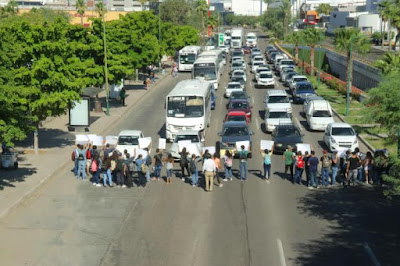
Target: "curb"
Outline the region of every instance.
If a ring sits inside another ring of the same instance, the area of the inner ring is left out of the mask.
[[[64,173],[69,166],[71,162],[67,160],[66,162],[56,169],[50,174],[43,178],[20,197],[16,201],[12,203],[0,213],[0,219],[3,218],[13,210],[18,207],[21,203],[30,197],[39,189],[51,179],[59,176]],[[136,105],[132,104],[119,116],[115,118],[109,126],[104,129],[101,133],[106,133],[110,128],[127,115],[127,113]],[[162,81],[170,75],[165,75],[160,78],[153,88],[153,89],[157,87],[160,83]],[[152,90],[148,90],[139,98],[137,98],[136,102],[140,100],[146,96]]]

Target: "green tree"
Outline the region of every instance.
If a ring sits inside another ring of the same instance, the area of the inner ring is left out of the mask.
[[[321,3],[323,4],[319,4],[317,8],[316,7],[316,12],[317,10],[318,14],[322,14],[329,15],[330,13],[333,9],[331,5],[326,3]]]
[[[391,12],[391,1],[389,0],[383,0],[382,2],[378,3],[378,7],[379,13],[381,17],[383,24],[383,32],[385,32],[386,24],[390,16]],[[382,48],[384,45],[384,40],[382,37]]]
[[[187,21],[188,13],[191,7],[185,0],[167,0],[163,2],[162,3],[160,7],[161,11],[161,17],[162,21],[167,22],[171,22],[175,24],[176,25],[185,25]]]
[[[265,28],[269,31],[272,31],[274,35],[277,39],[279,39],[283,37],[283,25],[282,18],[284,15],[281,9],[275,8],[269,8],[263,15],[262,23]]]
[[[213,31],[217,28],[218,24],[218,22],[217,18],[213,15],[207,18],[207,26],[210,27],[211,31]]]
[[[10,16],[12,16],[18,14],[19,11],[18,4],[15,0],[10,0],[5,7],[0,7],[0,18],[6,18]]]
[[[208,9],[209,9],[208,4],[205,0],[197,0],[195,3],[195,11],[200,15],[201,19],[202,30],[203,29],[205,29],[205,18],[207,17]]]
[[[322,30],[314,28],[307,28],[307,29],[303,31],[303,33],[304,39],[306,44],[310,46],[310,57],[311,71],[311,75],[314,75],[314,71],[315,53],[315,46],[319,44],[324,38],[324,34]]]
[[[400,76],[398,72],[391,72],[383,78],[377,87],[369,90],[368,93],[367,104],[370,108],[367,108],[367,116],[369,120],[378,123],[388,131],[391,137],[395,137],[400,127],[399,120],[400,122],[400,89]]]
[[[351,57],[351,52],[356,51],[360,54],[365,54],[370,51],[371,43],[368,36],[356,28],[343,28],[335,30],[334,44],[337,50],[346,52],[347,58],[347,62],[346,71],[348,79],[351,84],[352,78],[352,74],[350,70],[354,68],[352,68],[353,61]]]
[[[137,1],[141,4],[142,10],[142,11],[145,10],[145,4],[149,1],[145,0],[139,0]]]
[[[381,70],[384,75],[385,75],[393,71],[400,71],[400,55],[389,52],[386,52],[383,57],[375,62],[374,65],[376,67]]]
[[[287,33],[289,21],[291,17],[291,4],[290,0],[282,0],[281,3],[280,9],[283,15],[283,35],[284,39]]]
[[[293,33],[287,36],[287,40],[295,46],[295,58],[296,62],[298,62],[299,50],[299,46],[301,43],[303,38],[301,32],[293,32]],[[304,47],[303,48],[304,50]]]
[[[391,12],[390,12],[389,16],[392,22],[392,25],[396,28],[397,32],[393,49],[396,50],[396,46],[398,41],[399,43],[399,49],[400,47],[400,0],[392,0],[390,7]]]
[[[86,7],[86,5],[85,0],[77,0],[75,6],[76,10],[77,8],[77,13],[80,15],[81,19],[81,24],[83,27],[83,17],[85,13]]]

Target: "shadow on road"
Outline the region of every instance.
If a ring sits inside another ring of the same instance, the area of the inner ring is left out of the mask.
[[[5,187],[15,187],[15,183],[20,182],[24,182],[26,178],[36,173],[36,168],[30,167],[20,167],[16,170],[12,169],[0,169],[0,190],[4,190]]]
[[[39,128],[39,147],[44,149],[57,148],[61,148],[65,146],[74,145],[75,137],[74,135],[59,129],[49,128]],[[25,140],[16,143],[16,147],[27,148],[33,148],[33,133],[30,133]]]
[[[300,255],[293,264],[298,265],[374,265],[371,260],[367,250],[369,246],[381,265],[399,265],[400,259],[400,236],[399,232],[400,218],[399,208],[400,206],[400,201],[391,202],[385,199],[379,189],[371,187],[359,187],[339,188],[313,192],[301,199],[299,203],[299,211],[307,216],[313,216],[335,223],[327,228],[327,234],[319,236],[317,240],[313,240],[306,243],[298,243],[294,248],[298,250]]]

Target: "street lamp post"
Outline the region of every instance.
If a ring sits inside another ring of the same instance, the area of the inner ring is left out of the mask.
[[[110,116],[109,103],[109,92],[108,75],[107,56],[106,41],[106,37],[105,18],[105,6],[103,6],[102,15],[103,33],[103,37],[104,55],[104,74],[105,80],[106,98],[106,115]]]
[[[159,19],[158,23],[159,33],[158,31],[159,36],[158,36],[160,48],[160,57],[159,66],[159,70],[161,70],[161,62],[162,56],[161,51],[162,53],[161,42],[161,7],[160,9],[161,2],[159,2],[158,5],[158,11]]]
[[[352,67],[352,55],[353,41],[353,37],[352,35],[350,40],[349,55],[349,63],[347,77],[347,84],[346,101],[346,105],[345,116],[347,116],[349,115],[350,103],[350,97],[351,85]]]
[[[318,59],[318,73],[317,86],[318,90],[320,86],[320,74],[322,66],[321,65],[321,59],[322,43],[322,35],[321,37],[322,31],[320,31],[319,34],[319,46],[320,50],[319,48]]]

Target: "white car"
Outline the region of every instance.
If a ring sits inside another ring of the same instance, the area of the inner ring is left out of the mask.
[[[259,62],[263,62],[261,63],[266,64],[266,62],[263,56],[255,56],[252,61],[252,63]]]
[[[243,61],[244,63],[244,58],[241,56],[234,56],[236,57],[232,57],[231,60],[232,63],[239,60],[239,61]]]
[[[259,73],[262,72],[267,72],[271,71],[272,72],[269,66],[265,65],[260,65],[255,72],[255,75],[254,80],[257,81],[258,79]]]
[[[278,124],[288,124],[292,122],[291,119],[291,115],[284,109],[267,109],[265,113],[265,127],[267,132],[272,132]]]
[[[226,45],[222,45],[217,48],[223,50],[227,55],[229,53],[230,47]]]
[[[293,60],[289,59],[282,59],[279,63],[278,67],[278,71],[281,73],[284,67],[290,67],[294,68],[296,66]]]
[[[261,62],[255,62],[252,64],[251,71],[252,73],[256,73],[255,72],[259,66],[263,65],[265,63]]]
[[[179,154],[180,149],[179,145],[179,141],[186,141],[190,140],[191,143],[196,145],[199,151],[202,151],[204,140],[201,132],[194,130],[182,130],[178,131],[175,139],[171,146],[171,149],[170,149],[172,157],[174,157],[175,161],[180,159],[180,152]]]
[[[251,65],[255,57],[257,57],[261,56],[262,57],[261,51],[260,53],[255,53],[250,56],[250,63]]]
[[[246,83],[247,81],[246,72],[242,70],[234,70],[232,73],[231,77],[233,78],[234,77],[243,77]]]
[[[335,122],[334,120],[333,113],[331,106],[329,102],[325,100],[314,100],[310,102],[309,102],[307,106],[306,116],[307,122],[310,127],[311,130],[322,131],[324,131],[328,125]]]
[[[303,106],[303,112],[305,115],[307,111],[307,107],[310,102],[314,100],[323,100],[325,99],[321,96],[314,95],[310,95],[309,97],[308,95],[304,101]]]
[[[360,146],[357,139],[357,135],[353,128],[348,123],[342,123],[336,122],[328,125],[326,129],[324,134],[323,139],[329,150],[333,152],[333,151],[341,149],[349,149],[353,151]]]
[[[267,90],[267,92],[264,101],[266,110],[270,109],[276,109],[285,110],[289,113],[292,113],[291,101],[290,101],[288,96],[285,90],[281,89],[277,90]]]
[[[280,81],[285,82],[286,80],[287,74],[291,72],[295,72],[295,70],[294,69],[289,67],[285,67],[285,69],[284,67],[280,74]]]
[[[135,153],[135,150],[139,148],[139,138],[144,138],[143,134],[141,130],[124,130],[119,133],[118,138],[118,142],[116,148],[119,152],[123,153],[125,149],[132,157]]]
[[[257,85],[260,86],[264,86],[266,87],[271,86],[269,87],[275,88],[275,81],[274,77],[272,73],[272,71],[262,71],[264,72],[260,72],[257,81]]]
[[[297,83],[297,82],[301,82],[308,81],[307,77],[303,75],[294,75],[288,82],[289,86],[291,91],[293,91]]]
[[[228,99],[231,96],[232,92],[237,91],[243,91],[243,86],[238,82],[229,82],[226,88],[225,89],[225,95]]]

